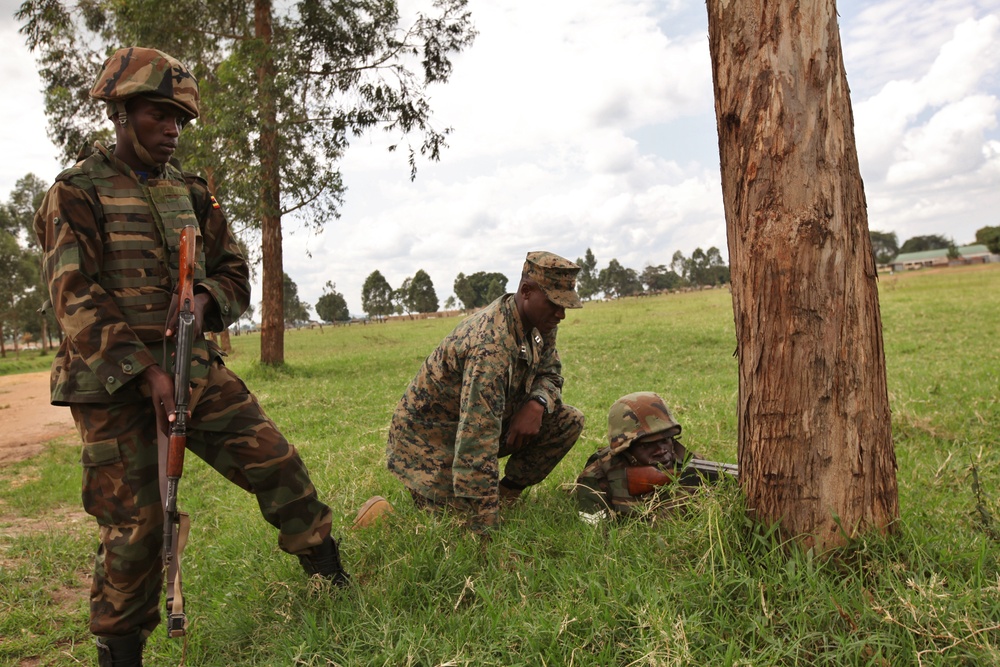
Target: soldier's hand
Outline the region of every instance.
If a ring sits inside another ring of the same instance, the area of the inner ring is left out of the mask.
[[[508,431],[506,446],[516,451],[539,433],[545,408],[535,400],[529,400],[513,415]]]
[[[179,298],[176,291],[172,296],[166,320],[165,337],[168,338],[172,338],[176,333],[179,317]]]
[[[215,301],[208,292],[202,291],[195,291],[194,304],[195,323],[194,332],[194,337],[198,338],[205,329],[204,323],[209,314],[213,312],[216,308]]]
[[[197,291],[194,296],[193,312],[194,316],[193,339],[197,339],[204,330],[204,324],[206,317],[215,307],[214,299],[205,291]],[[179,296],[175,293],[172,297],[167,317],[165,335],[169,339],[176,334],[179,321]]]
[[[159,365],[153,365],[146,368],[142,376],[142,380],[149,389],[158,425],[164,432],[168,431],[169,424],[177,418],[174,413],[176,408],[174,398],[174,385],[172,376],[164,371]]]

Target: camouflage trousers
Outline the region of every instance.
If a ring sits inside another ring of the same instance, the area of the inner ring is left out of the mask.
[[[159,601],[163,582],[162,551],[164,519],[159,487],[156,422],[150,402],[114,404],[75,404],[70,407],[83,443],[83,508],[98,520],[100,535],[90,599],[90,631],[98,636],[121,636],[140,631],[147,636],[160,621]],[[231,481],[255,496],[264,518],[279,531],[278,545],[291,554],[307,553],[330,535],[332,511],[319,500],[305,467],[294,446],[288,443],[240,378],[218,361],[212,363],[206,380],[196,381],[192,393],[187,448]]]
[[[503,478],[507,484],[520,489],[537,484],[544,480],[573,447],[582,432],[585,419],[581,411],[574,407],[559,403],[551,414],[546,413],[543,417],[539,433],[527,443],[516,449],[506,446],[509,421],[503,422],[498,459],[507,458]],[[441,513],[451,512],[467,518],[469,527],[474,531],[479,532],[496,525],[500,500],[485,501],[462,497],[448,496],[431,499],[410,488],[410,493],[417,508]]]

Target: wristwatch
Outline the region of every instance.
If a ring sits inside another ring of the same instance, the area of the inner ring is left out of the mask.
[[[548,405],[548,401],[544,396],[538,395],[532,395],[529,400],[533,400],[538,402],[547,412]]]

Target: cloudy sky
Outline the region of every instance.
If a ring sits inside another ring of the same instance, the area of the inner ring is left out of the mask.
[[[404,154],[388,153],[381,133],[355,141],[341,166],[349,190],[341,216],[318,235],[285,222],[285,267],[306,302],[315,303],[327,281],[333,281],[355,314],[361,314],[360,290],[366,276],[378,268],[394,288],[420,268],[429,273],[443,303],[458,272],[500,271],[514,284],[526,251],[546,248],[575,260],[591,247],[601,268],[613,258],[640,272],[647,264],[669,263],[672,253],[716,246],[727,256],[704,0],[469,0],[479,36],[471,49],[457,57],[451,82],[431,90],[436,125],[455,130],[440,163],[421,163],[416,181],[411,183]],[[1000,0],[845,0],[837,4],[871,229],[895,232],[901,242],[915,235],[942,234],[961,244],[973,241],[976,228],[1000,223]],[[24,47],[11,14],[19,3],[1,0],[0,64],[5,90],[0,99],[0,197],[5,200],[17,179],[30,171],[48,180],[62,168],[49,141],[33,56]]]

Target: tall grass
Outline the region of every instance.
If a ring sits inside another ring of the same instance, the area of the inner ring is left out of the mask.
[[[488,541],[465,534],[453,521],[414,511],[401,485],[384,468],[384,444],[390,412],[423,358],[458,320],[425,320],[291,332],[286,337],[286,366],[275,370],[256,363],[258,337],[236,337],[229,363],[253,387],[266,409],[300,450],[324,499],[333,507],[345,562],[357,584],[342,592],[305,580],[295,560],[277,550],[275,532],[257,517],[254,500],[191,457],[181,484],[181,504],[194,518],[184,565],[191,629],[185,658],[192,665],[1000,665],[1000,564],[995,517],[1000,516],[1000,459],[995,432],[1000,420],[997,342],[1000,338],[1000,267],[882,277],[880,287],[902,514],[895,537],[864,537],[827,559],[782,543],[774,531],[748,523],[736,484],[703,489],[684,513],[663,519],[591,526],[578,520],[566,487],[606,436],[606,411],[615,398],[630,391],[657,390],[676,408],[688,447],[713,459],[736,461],[736,363],[730,294],[721,290],[589,304],[559,327],[566,401],[581,408],[589,420],[581,441],[554,473],[504,516],[502,528]],[[11,665],[92,665],[94,651],[86,630],[86,582],[95,542],[94,525],[79,512],[78,450],[62,442],[37,459],[0,469],[0,663]],[[378,492],[398,508],[388,520],[362,532],[348,529],[354,513],[365,499]],[[147,647],[147,665],[179,664],[184,644],[157,631]]]

